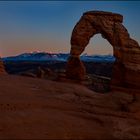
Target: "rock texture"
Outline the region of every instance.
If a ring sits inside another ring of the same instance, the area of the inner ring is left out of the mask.
[[[37,78],[32,78],[20,76],[8,75],[1,75],[0,80],[0,140],[16,140],[32,139],[57,140],[120,140],[140,140],[140,94],[130,89],[130,90],[122,92],[120,91],[112,91],[106,94],[100,94],[90,90],[84,86],[76,84],[51,81]]]
[[[4,65],[2,61],[0,59],[0,74],[5,74],[6,73]]]
[[[84,77],[83,74],[84,76],[86,71],[84,66],[79,57],[78,55],[78,57],[72,56],[71,56],[68,61],[67,68],[67,76],[73,79],[78,80],[84,80]]]
[[[140,84],[140,47],[138,43],[130,37],[130,36],[126,28],[122,25],[123,20],[123,16],[119,14],[109,12],[97,11],[90,11],[85,13],[84,13],[80,20],[76,25],[73,30],[71,38],[71,49],[70,54],[73,59],[69,58],[67,69],[67,77],[70,78],[76,77],[74,78],[79,78],[80,80],[85,78],[84,77],[85,73],[83,74],[85,71],[81,61],[80,61],[79,57],[84,50],[87,45],[88,45],[90,38],[99,33],[101,34],[103,38],[107,39],[110,44],[111,44],[113,48],[114,56],[116,57],[116,61],[114,65],[112,79],[111,83],[114,85],[120,86],[133,87],[139,88]],[[73,64],[75,63],[69,62],[71,61],[75,61],[74,59],[79,59],[79,63]],[[70,69],[70,68],[74,68],[75,69]],[[75,68],[78,67],[78,69]]]

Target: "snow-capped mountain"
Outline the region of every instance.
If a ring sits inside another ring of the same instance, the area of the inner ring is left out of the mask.
[[[4,61],[9,61],[7,60],[16,61],[23,61],[21,60],[26,61],[66,61],[69,56],[69,54],[60,54],[62,53],[56,54],[52,53],[40,52],[36,52],[32,53],[25,53],[15,56],[6,57],[2,58]]]
[[[4,60],[2,61],[63,61],[63,62],[67,61],[67,60],[70,55],[71,54],[63,53],[53,53],[39,52],[36,52],[32,53],[25,53],[15,56],[1,58]],[[90,55],[84,54],[80,56],[81,60],[87,62],[93,61],[98,62],[102,61],[105,62],[103,61],[111,62],[115,61],[115,58],[111,55]]]

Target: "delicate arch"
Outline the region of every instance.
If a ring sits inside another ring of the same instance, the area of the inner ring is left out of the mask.
[[[140,78],[136,77],[140,77],[140,48],[138,44],[135,40],[131,39],[127,30],[122,24],[123,20],[123,16],[119,14],[109,12],[97,11],[90,11],[85,13],[84,13],[80,20],[79,21],[74,28],[72,33],[71,40],[71,46],[70,57],[67,64],[67,76],[68,78],[77,79],[81,80],[84,79],[85,72],[85,68],[79,58],[80,54],[84,51],[85,47],[88,45],[90,38],[99,33],[103,36],[103,38],[107,39],[110,44],[112,45],[113,49],[113,54],[116,58],[116,61],[113,70],[112,80],[112,84],[123,85],[128,86],[135,85],[136,87],[140,86]],[[135,77],[131,77],[131,72],[135,72]],[[79,64],[76,63],[76,66],[74,61],[79,62]]]

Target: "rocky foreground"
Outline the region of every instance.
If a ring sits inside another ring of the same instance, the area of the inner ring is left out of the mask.
[[[49,81],[41,79],[24,77],[19,76],[5,75],[1,75],[0,80],[0,139],[140,139],[140,94],[135,91],[131,90],[127,91],[113,91],[109,93],[102,94],[93,92],[83,85],[76,84],[67,82]]]

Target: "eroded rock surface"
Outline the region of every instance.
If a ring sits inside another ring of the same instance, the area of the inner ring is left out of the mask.
[[[82,76],[86,74],[85,73],[86,71],[84,66],[79,57],[77,57],[71,56],[69,59],[67,67],[67,76],[73,79],[78,80],[84,80],[84,76]]]
[[[91,11],[84,13],[80,20],[79,21],[74,28],[72,33],[71,40],[71,49],[70,53],[73,60],[78,58],[84,50],[87,45],[88,45],[90,38],[99,33],[103,36],[103,38],[107,39],[110,44],[111,44],[113,48],[114,56],[116,57],[116,61],[114,65],[112,79],[112,84],[114,85],[139,88],[140,84],[140,47],[138,43],[130,37],[130,36],[126,28],[122,25],[123,20],[123,16],[119,14],[109,12],[97,11]],[[74,63],[72,63],[68,62],[67,71],[67,77],[73,79],[73,77],[78,78],[81,80],[84,79],[85,73],[83,75],[83,72],[85,72],[84,68],[81,63],[82,63],[79,58],[79,63],[79,64],[74,65]],[[75,68],[75,72],[73,72],[73,69],[68,69],[71,67],[78,67],[78,69]],[[68,60],[71,61],[71,59]],[[74,75],[76,74],[77,76]]]
[[[6,73],[4,65],[2,61],[0,59],[0,74],[5,74]]]
[[[131,139],[138,140],[140,139],[140,94],[135,91],[131,90],[121,91],[112,91],[107,94],[100,94],[90,90],[84,86],[77,84],[58,82],[40,79],[19,76],[11,75],[2,75],[0,78],[0,97],[0,140],[11,139],[43,139],[48,140],[52,139],[63,140],[80,140],[78,139],[85,140],[89,139],[98,140],[103,140],[101,139],[110,140],[133,140]]]

